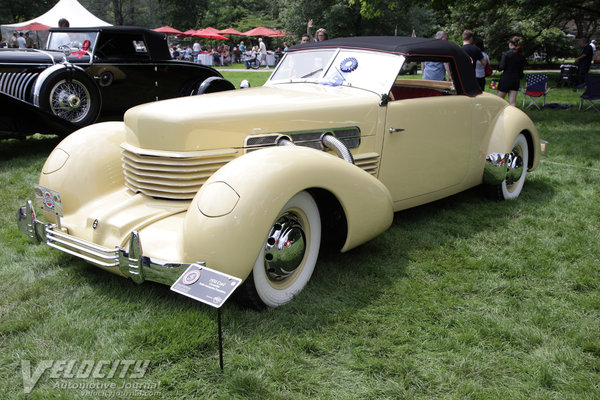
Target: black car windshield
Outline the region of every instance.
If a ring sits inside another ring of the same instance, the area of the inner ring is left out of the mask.
[[[404,56],[379,52],[341,49],[320,49],[314,50],[298,51],[287,53],[265,85],[269,86],[283,83],[298,82],[306,82],[331,86],[350,86],[368,90],[379,94],[388,92],[396,78],[405,59]]]
[[[62,51],[67,50],[83,50],[92,52],[98,36],[98,32],[79,32],[75,31],[73,32],[51,32],[48,41],[47,49],[52,50],[57,50]]]

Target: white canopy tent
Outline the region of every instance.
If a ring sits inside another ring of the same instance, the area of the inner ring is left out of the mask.
[[[110,24],[98,18],[91,13],[76,0],[60,0],[54,7],[42,15],[28,21],[13,24],[1,25],[2,38],[8,40],[12,35],[16,28],[35,22],[54,27],[58,27],[58,20],[65,17],[69,22],[71,27],[109,26]],[[37,31],[40,42],[45,44],[48,35],[47,31]]]

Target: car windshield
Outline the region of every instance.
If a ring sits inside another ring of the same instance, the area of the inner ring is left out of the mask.
[[[61,51],[66,49],[73,50],[81,50],[92,51],[96,42],[98,32],[51,32],[48,41],[47,49],[52,50],[57,50]]]
[[[319,49],[287,53],[278,66],[276,70],[264,86],[295,82],[305,82],[333,86],[351,86],[371,91],[379,94],[388,92],[398,74],[405,58],[398,55],[368,51],[337,49]]]

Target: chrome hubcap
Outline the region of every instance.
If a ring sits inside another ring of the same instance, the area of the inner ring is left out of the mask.
[[[73,94],[71,94],[65,91],[61,91],[58,97],[58,101],[61,108],[66,109],[75,109],[79,107],[81,105],[81,101],[79,97]]]
[[[271,229],[265,246],[264,257],[264,264],[267,277],[272,281],[282,281],[294,273],[301,264],[306,250],[306,239],[304,230],[298,218],[295,214],[289,212],[282,215],[276,222]]]
[[[519,180],[523,174],[524,166],[522,152],[521,148],[516,148],[508,155],[507,162],[507,170],[506,181],[507,185],[511,185],[519,181]]]

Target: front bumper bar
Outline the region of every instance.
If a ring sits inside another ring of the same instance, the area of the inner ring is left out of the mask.
[[[44,243],[49,246],[116,273],[120,273],[138,283],[148,280],[168,285],[172,285],[188,267],[191,263],[173,263],[155,259],[143,255],[139,234],[136,230],[131,232],[128,250],[118,246],[110,249],[68,234],[58,229],[56,225],[42,222],[37,220],[32,202],[28,201],[26,206],[20,207],[17,213],[17,222],[20,231],[27,236],[34,244]],[[204,261],[194,263],[204,265]]]

